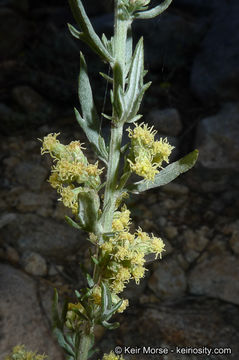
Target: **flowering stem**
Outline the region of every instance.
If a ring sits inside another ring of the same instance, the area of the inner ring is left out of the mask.
[[[117,184],[120,159],[120,151],[122,139],[123,128],[123,124],[119,121],[117,111],[113,105],[112,119],[111,138],[109,152],[109,163],[104,198],[104,209],[102,217],[102,225],[105,232],[111,232],[113,216],[115,208],[115,203],[117,199]],[[115,0],[115,19],[114,42],[115,55],[113,69],[113,93],[117,93],[117,89],[120,85],[124,89],[126,73],[125,75],[126,51],[127,34],[130,23],[129,20],[122,18],[121,0]]]
[[[87,360],[88,358],[88,354],[91,347],[93,332],[93,327],[89,327],[89,324],[86,324],[85,328],[83,330],[81,335],[80,342],[79,352],[76,360]]]

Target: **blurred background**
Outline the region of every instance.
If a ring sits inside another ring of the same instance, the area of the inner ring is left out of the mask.
[[[224,347],[233,349],[231,354],[210,355],[208,359],[238,359],[239,353],[239,180],[238,176],[239,154],[239,6],[238,0],[174,0],[168,11],[155,19],[145,21],[139,20],[134,23],[134,42],[143,34],[145,41],[145,67],[148,71],[147,80],[153,82],[144,99],[141,110],[145,121],[156,128],[160,136],[167,137],[176,148],[170,160],[175,160],[196,148],[201,152],[196,167],[169,185],[131,198],[127,205],[131,207],[134,225],[163,238],[167,249],[162,261],[149,262],[146,276],[139,286],[130,283],[124,295],[130,299],[130,307],[118,318],[122,327],[112,332],[97,328],[96,337],[99,353],[109,351],[117,345],[138,346],[162,346],[174,350],[176,346],[195,347]],[[99,71],[109,72],[107,66],[99,61],[91,51],[78,41],[74,40],[68,31],[67,22],[74,24],[67,0],[0,0],[0,309],[0,359],[4,358],[15,344],[24,343],[32,350],[45,351],[51,360],[64,358],[51,334],[50,317],[52,291],[55,286],[63,299],[66,295],[73,300],[73,290],[83,286],[83,277],[78,265],[82,261],[87,267],[88,247],[84,233],[79,233],[65,224],[64,216],[69,213],[57,199],[57,195],[47,182],[51,163],[47,156],[40,157],[40,139],[52,132],[61,132],[60,140],[66,144],[73,140],[86,140],[74,117],[73,106],[79,107],[77,92],[77,79],[79,71],[79,51],[83,52],[86,57],[96,105],[99,113],[110,114],[109,91],[107,84],[99,75]],[[86,0],[84,4],[97,32],[111,36],[113,25],[113,0]],[[171,353],[159,359],[198,359],[197,355],[177,355]],[[127,359],[156,359],[160,357],[147,355],[134,355]],[[102,133],[107,138],[109,126],[108,121],[102,119]],[[96,160],[86,142],[86,152],[91,162]]]

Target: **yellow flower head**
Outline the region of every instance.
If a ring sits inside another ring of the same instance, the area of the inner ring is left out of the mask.
[[[129,269],[127,268],[121,267],[118,271],[115,277],[116,279],[116,280],[124,282],[128,282],[130,278],[131,275]]]
[[[104,355],[102,360],[123,360],[125,359],[121,356],[115,355],[113,351],[112,351],[108,354],[104,354]]]
[[[123,300],[122,304],[117,311],[119,313],[123,313],[126,308],[128,307],[129,303],[128,299],[124,299],[126,300]]]
[[[137,285],[138,284],[139,284],[141,278],[143,278],[146,270],[143,266],[135,266],[132,271],[132,275]]]
[[[116,254],[114,256],[116,260],[122,261],[128,258],[130,254],[128,249],[122,246],[118,246],[117,249]]]
[[[87,180],[86,171],[86,167],[83,163],[75,161],[73,162],[69,162],[68,160],[62,159],[57,162],[57,164],[53,166],[52,171],[52,172],[56,172],[58,174],[58,178],[63,182],[71,182],[75,181],[80,184],[81,183]]]
[[[159,172],[157,169],[157,165],[153,164],[152,163],[149,159],[145,158],[141,159],[142,158],[138,157],[135,159],[135,163],[128,159],[128,160],[130,164],[130,169],[138,175],[149,181],[154,181],[155,175]]]
[[[58,189],[60,188],[62,184],[59,178],[57,173],[55,172],[53,172],[50,176],[48,182],[49,180],[49,182],[53,188]]]
[[[100,247],[104,253],[105,252],[111,254],[113,250],[113,246],[111,242],[104,242]]]
[[[116,294],[119,294],[120,293],[124,290],[125,286],[123,282],[122,281],[114,280],[111,285],[111,287],[110,285],[112,291]]]
[[[71,208],[73,213],[76,214],[78,213],[78,194],[81,189],[82,188],[78,188],[74,189],[72,186],[68,186],[66,187],[61,187],[59,190],[60,195],[61,193],[61,198],[58,200],[61,200],[66,207]]]
[[[153,127],[149,128],[147,124],[141,123],[139,126],[137,123],[135,127],[132,131],[129,127],[127,130],[129,134],[128,136],[131,138],[133,143],[143,145],[150,145],[153,143],[154,139],[154,137],[157,132],[156,130],[153,130]]]
[[[48,153],[55,159],[59,158],[66,153],[65,146],[61,144],[57,137],[61,133],[50,133],[52,134],[48,134],[47,136],[43,138],[41,152],[42,155],[46,153]]]
[[[158,238],[153,235],[152,237],[151,244],[152,252],[156,253],[156,258],[157,258],[159,254],[160,258],[162,258],[162,252],[167,250],[165,250],[165,245],[162,239],[160,238]]]
[[[132,256],[130,260],[131,260],[131,264],[137,265],[141,265],[141,266],[145,263],[144,254],[143,252],[133,252]]]
[[[131,139],[131,149],[129,155],[128,161],[130,166],[131,171],[135,172],[138,175],[149,181],[154,181],[156,175],[159,171],[158,170],[161,166],[163,161],[168,163],[171,152],[174,147],[169,144],[167,140],[161,138],[158,142],[154,139],[157,132],[153,127],[149,128],[146,124],[142,123],[140,125],[136,125],[132,131],[130,128],[127,130]]]
[[[164,160],[167,164],[169,161],[169,157],[174,147],[169,144],[167,138],[163,139],[161,137],[159,141],[155,141],[153,145],[153,149],[152,154],[153,152],[153,161],[159,165],[161,165]]]
[[[12,353],[5,358],[5,360],[43,360],[47,358],[47,356],[43,354],[43,355],[38,354],[35,352],[27,351],[24,345],[18,345],[14,347]]]
[[[98,167],[98,162],[94,163],[96,164],[90,164],[86,167],[86,171],[89,176],[98,176],[102,173],[104,168],[100,169]]]
[[[112,223],[112,230],[115,231],[119,231],[119,232],[129,228],[130,222],[130,212],[125,205],[121,208],[121,211],[119,211],[115,212],[114,217],[114,219]]]

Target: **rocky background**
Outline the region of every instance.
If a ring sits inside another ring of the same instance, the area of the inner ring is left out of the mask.
[[[136,22],[134,28],[136,40],[142,33],[145,38],[145,66],[149,71],[147,79],[154,82],[147,94],[142,109],[146,120],[178,147],[173,156],[174,160],[197,147],[200,152],[199,161],[194,169],[171,184],[132,198],[129,202],[135,225],[164,238],[167,250],[162,261],[149,262],[147,276],[139,286],[130,283],[125,293],[131,305],[125,313],[117,318],[123,325],[114,332],[97,329],[96,337],[100,355],[102,350],[109,351],[116,345],[147,346],[163,346],[173,349],[177,346],[194,347],[231,347],[232,355],[210,356],[206,359],[239,360],[239,185],[238,171],[239,151],[239,0],[175,0],[170,10],[155,20]],[[50,308],[53,288],[57,288],[61,297],[67,296],[73,299],[73,289],[81,287],[83,279],[79,266],[80,261],[87,265],[88,246],[83,233],[79,233],[64,223],[65,210],[46,181],[49,174],[50,160],[40,156],[40,138],[51,132],[62,132],[61,140],[67,143],[75,139],[86,141],[73,116],[73,107],[78,106],[77,93],[77,76],[79,69],[79,49],[86,55],[98,110],[107,113],[111,109],[107,100],[103,108],[106,83],[98,76],[99,71],[109,71],[83,45],[72,40],[65,23],[73,21],[66,0],[43,1],[23,0],[0,0],[0,214],[0,358],[4,359],[14,344],[24,343],[32,350],[45,351],[51,360],[63,360],[63,355],[51,334]],[[97,32],[111,34],[113,21],[111,0],[86,0],[86,6]],[[133,355],[127,359],[198,359],[198,356],[170,354],[165,356]],[[108,124],[102,121],[103,135],[108,134]],[[87,149],[88,156],[94,161],[92,150]]]

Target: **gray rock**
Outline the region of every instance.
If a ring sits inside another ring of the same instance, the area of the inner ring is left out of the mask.
[[[7,225],[12,223],[16,220],[17,216],[15,213],[5,213],[7,214],[3,214],[0,218],[0,229]]]
[[[25,21],[20,15],[16,13],[12,10],[7,8],[1,7],[0,10],[0,32],[1,36],[0,47],[0,60],[6,60],[14,56],[21,50],[23,46],[24,38],[27,26]]]
[[[45,193],[38,194],[31,192],[27,191],[20,194],[21,195],[17,198],[17,202],[16,206],[19,211],[24,212],[33,212],[33,211],[42,213],[41,211],[43,208],[48,210],[48,216],[50,212],[53,205],[53,202],[51,198]]]
[[[238,140],[239,136],[239,104],[229,103],[224,105],[221,111],[214,116],[203,119],[200,123],[197,130],[196,145],[199,150],[199,158],[198,160],[204,167],[217,170],[228,169],[234,170],[238,168],[239,158],[239,144]]]
[[[32,252],[25,252],[22,258],[22,262],[24,270],[28,273],[32,275],[39,276],[43,276],[47,275],[47,264],[44,258],[39,254]]]
[[[39,191],[48,174],[48,170],[41,165],[37,163],[35,163],[31,161],[24,161],[17,165],[15,169],[15,174],[17,182],[32,190]]]
[[[201,251],[205,248],[209,241],[207,237],[206,238],[204,229],[193,231],[191,229],[187,229],[182,235],[183,245],[184,251],[184,255],[187,261],[190,262],[194,261],[200,254]]]
[[[13,89],[12,94],[14,99],[23,110],[27,113],[31,114],[37,112],[43,112],[45,113],[48,107],[48,111],[50,111],[49,107],[45,100],[34,90],[31,88],[27,86],[18,86]]]
[[[154,291],[157,296],[161,299],[168,299],[177,298],[184,295],[187,286],[187,282],[186,278],[185,273],[181,268],[176,260],[172,258],[166,258],[164,261],[157,263],[156,268],[153,273],[149,280],[148,285],[151,290]]]
[[[161,134],[167,135],[170,136],[177,136],[182,130],[182,125],[179,113],[177,109],[171,108],[166,108],[168,109],[158,110],[153,110],[148,114],[147,118],[147,122],[148,122],[150,126],[154,126],[155,130],[156,130]]]
[[[3,359],[11,352],[12,348],[18,344],[25,344],[28,350],[37,351],[41,353],[46,353],[49,357],[49,359],[56,359],[63,360],[64,358],[62,353],[52,337],[50,328],[48,326],[46,320],[41,312],[41,308],[38,302],[36,291],[35,282],[31,278],[20,271],[13,268],[7,265],[0,264],[0,326],[1,330],[0,345],[0,352]]]
[[[167,225],[169,226],[164,227],[164,229],[163,229],[165,234],[167,238],[171,240],[171,239],[175,238],[178,234],[178,230],[175,226],[171,225]]]
[[[202,43],[200,51],[196,57],[192,68],[191,83],[192,89],[199,98],[207,103],[211,101],[213,102],[222,99],[238,99],[239,81],[239,49],[238,45],[239,39],[239,22],[238,18],[239,8],[239,4],[237,0],[232,0],[228,1],[225,1],[223,6],[219,6],[212,19],[212,24],[205,38]]]
[[[82,233],[66,224],[58,222],[54,220],[48,219],[32,214],[27,214],[21,215],[19,214],[15,223],[14,226],[5,226],[3,234],[3,238],[6,243],[10,241],[16,244],[20,251],[30,251],[38,253],[42,255],[57,258],[65,258],[65,256],[70,254],[80,248],[86,238]]]
[[[191,272],[189,276],[189,288],[191,293],[197,295],[203,295],[219,299],[239,305],[239,264],[238,259],[226,252],[219,255],[212,256],[205,258],[194,267]]]
[[[11,246],[7,246],[6,249],[6,258],[9,262],[13,264],[17,264],[19,262],[20,258],[18,253],[16,249]]]
[[[150,308],[145,308],[146,304],[139,309],[135,308],[130,314],[130,322],[128,313],[121,328],[115,330],[115,335],[118,340],[117,344],[124,344],[124,346],[141,347],[145,346],[168,348],[170,353],[166,355],[153,355],[140,353],[135,356],[135,359],[146,360],[164,359],[165,360],[200,360],[198,359],[223,360],[229,358],[234,360],[238,360],[239,342],[238,326],[239,316],[237,307],[232,305],[224,304],[214,300],[198,301],[188,297],[186,302],[174,302],[171,306],[164,304],[150,304]],[[208,356],[196,354],[184,353],[176,355],[176,347],[185,348],[195,348],[197,349],[205,347],[211,348],[218,347],[232,347],[232,355],[215,355]],[[107,331],[99,345],[104,352],[109,352],[112,348],[112,333]],[[127,359],[133,358],[130,355]]]

